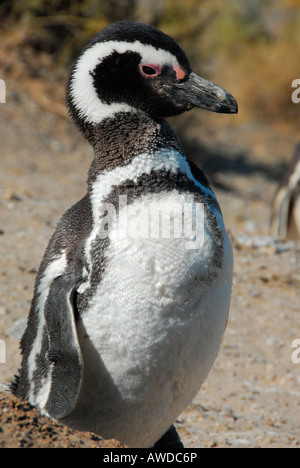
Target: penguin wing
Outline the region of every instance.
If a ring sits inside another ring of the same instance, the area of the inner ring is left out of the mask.
[[[67,211],[58,224],[57,228],[51,239],[47,248],[36,279],[35,291],[28,319],[27,326],[21,341],[22,362],[19,374],[11,384],[11,388],[14,394],[20,398],[28,400],[33,405],[38,407],[46,414],[57,419],[63,418],[70,414],[74,408],[79,397],[83,376],[83,361],[77,334],[76,321],[78,313],[76,303],[76,289],[84,280],[84,262],[82,247],[84,240],[88,235],[92,225],[92,218],[89,198],[86,196]]]
[[[66,417],[72,412],[79,396],[83,374],[83,361],[78,340],[75,320],[74,299],[74,294],[79,282],[79,276],[73,273],[67,272],[54,279],[50,287],[44,310],[49,347],[46,355],[50,365],[50,387],[46,403],[44,408],[50,416],[59,419]]]

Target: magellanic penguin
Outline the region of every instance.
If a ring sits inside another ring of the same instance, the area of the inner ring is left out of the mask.
[[[274,197],[272,209],[270,233],[274,237],[281,240],[300,240],[300,142],[295,146],[294,154],[281,181]]]
[[[227,321],[231,292],[233,260],[231,243],[226,232],[217,199],[201,170],[186,159],[180,143],[165,119],[196,107],[223,113],[237,113],[237,104],[233,97],[223,89],[193,73],[186,55],[175,40],[152,26],[121,20],[103,29],[84,49],[72,68],[67,86],[67,103],[70,115],[93,148],[95,156],[89,171],[87,194],[63,215],[47,248],[36,279],[34,295],[26,329],[21,341],[22,362],[19,375],[12,385],[14,393],[41,409],[42,413],[76,429],[92,431],[106,438],[115,438],[131,447],[182,447],[173,423],[182,410],[191,402],[207,375],[217,355]]]

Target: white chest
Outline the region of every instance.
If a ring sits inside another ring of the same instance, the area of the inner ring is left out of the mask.
[[[104,275],[86,313],[79,328],[79,337],[85,365],[85,378],[81,399],[72,419],[80,422],[79,427],[84,428],[84,419],[91,428],[91,420],[95,421],[94,431],[108,437],[115,437],[132,446],[149,446],[163,433],[195,395],[206,376],[217,354],[226,323],[230,298],[232,267],[232,256],[230,243],[224,231],[224,255],[222,271],[214,264],[213,257],[216,246],[210,228],[205,219],[203,209],[192,204],[192,198],[174,191],[155,196],[149,195],[130,205],[122,208],[110,229],[108,250]],[[139,429],[143,420],[143,434]],[[117,222],[121,219],[122,230]]]

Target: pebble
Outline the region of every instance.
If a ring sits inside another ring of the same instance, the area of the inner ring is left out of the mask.
[[[287,242],[283,242],[276,239],[270,236],[253,236],[245,234],[238,234],[235,238],[236,242],[242,246],[247,247],[257,248],[258,249],[263,248],[274,249],[274,253],[278,254],[295,249],[297,243],[292,241]]]
[[[25,330],[27,322],[27,318],[20,318],[13,323],[9,329],[8,332],[11,337],[15,339],[20,340]]]
[[[244,445],[250,445],[250,441],[246,439],[242,438],[238,438],[236,439],[233,441],[231,441],[235,444]]]

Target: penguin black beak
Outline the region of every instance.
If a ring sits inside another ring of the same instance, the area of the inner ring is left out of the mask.
[[[172,85],[172,91],[170,90],[173,97],[179,102],[185,103],[192,107],[198,107],[219,113],[236,114],[238,111],[238,106],[236,101],[233,96],[221,87],[203,78],[192,72],[190,72],[188,80]]]

